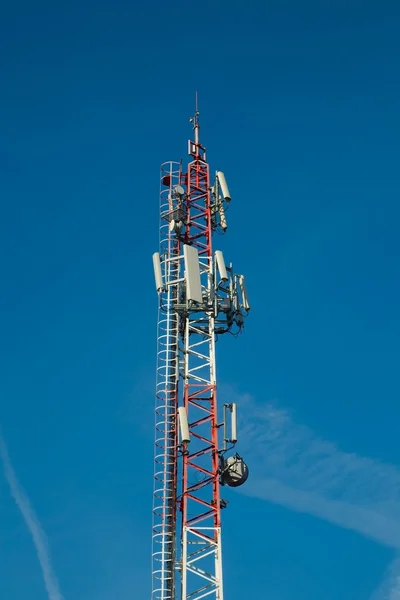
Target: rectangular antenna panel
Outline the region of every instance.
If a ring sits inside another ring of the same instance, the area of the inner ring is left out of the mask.
[[[153,263],[155,280],[157,292],[161,292],[164,288],[162,274],[161,265],[160,254],[157,252],[153,254]]]
[[[202,296],[200,274],[200,267],[197,249],[191,246],[185,245],[183,247],[185,268],[186,290],[187,299],[201,303],[203,299]]]
[[[250,309],[250,305],[249,305],[247,293],[245,285],[244,276],[240,274],[239,279],[239,283],[241,291],[243,308],[247,311],[251,310]]]
[[[230,202],[231,200],[231,196],[229,191],[224,173],[220,171],[217,171],[217,176],[223,196],[226,202]]]
[[[234,402],[231,406],[231,440],[229,440],[233,443],[237,443],[237,406]]]
[[[228,277],[226,268],[223,256],[222,251],[217,250],[215,253],[216,260],[219,273],[222,281],[228,281]]]
[[[181,443],[189,443],[190,441],[190,436],[186,408],[184,407],[179,407],[178,410],[179,421],[180,427],[180,431]]]
[[[192,156],[194,156],[196,153],[196,147],[194,143],[189,140],[188,143],[188,154]]]

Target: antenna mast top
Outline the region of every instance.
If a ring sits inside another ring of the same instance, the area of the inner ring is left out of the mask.
[[[199,128],[200,130],[199,121],[198,98],[198,93],[196,90],[196,100],[195,102],[196,106],[195,115],[190,120],[193,124],[193,128],[195,132],[195,143],[197,147],[199,144]]]

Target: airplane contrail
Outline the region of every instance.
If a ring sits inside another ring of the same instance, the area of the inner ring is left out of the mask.
[[[345,452],[328,440],[321,439],[308,427],[296,423],[289,411],[271,402],[258,403],[248,394],[238,394],[232,387],[224,386],[222,392],[226,397],[242,406],[241,433],[241,446],[250,466],[251,477],[246,485],[238,489],[241,493],[270,501],[296,511],[310,514],[345,528],[353,530],[396,551],[395,559],[391,563],[379,588],[373,594],[370,600],[400,600],[400,467],[366,457]]]
[[[400,548],[400,467],[343,451],[331,442],[320,438],[308,427],[296,423],[292,418],[290,412],[271,403],[258,403],[246,395],[238,401],[243,407],[241,446],[251,465],[251,477],[241,493],[283,505],[298,512],[308,513],[347,529],[353,530],[399,552]]]
[[[52,566],[46,536],[28,498],[22,488],[17,478],[10,460],[7,447],[4,439],[0,431],[0,456],[3,463],[5,477],[9,485],[10,491],[13,498],[23,517],[27,527],[32,537],[33,542],[37,552],[37,556],[40,564],[49,600],[64,600],[59,587],[58,581]]]
[[[397,554],[397,557],[393,560],[388,569],[385,577],[382,583],[376,591],[372,596],[370,600],[400,600],[400,558]]]

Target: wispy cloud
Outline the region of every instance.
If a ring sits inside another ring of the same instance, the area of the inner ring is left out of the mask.
[[[246,394],[238,400],[245,408],[240,411],[243,415],[241,427],[241,447],[250,464],[251,476],[241,491],[245,494],[261,498],[282,505],[299,512],[309,513],[345,528],[354,530],[386,546],[400,550],[400,470],[396,467],[338,449],[335,444],[317,437],[309,428],[295,423],[288,411],[271,403],[257,404]]]
[[[225,386],[221,391],[230,401],[239,403],[241,419],[240,449],[249,464],[251,476],[245,486],[238,489],[244,494],[285,506],[295,511],[310,514],[345,528],[353,530],[386,546],[400,551],[400,471],[398,467],[352,453],[344,452],[331,442],[319,438],[310,428],[296,423],[289,411],[272,402],[258,403],[248,394],[237,394],[234,389]],[[370,600],[400,600],[400,553],[389,567],[381,586],[373,594]]]
[[[24,519],[28,529],[30,531],[34,545],[36,549],[38,558],[42,571],[45,585],[49,600],[64,600],[60,591],[58,582],[52,567],[46,536],[34,511],[27,496],[21,486],[17,478],[10,460],[7,447],[4,438],[0,432],[0,456],[3,463],[5,477],[9,485],[12,496]]]
[[[387,571],[386,576],[384,580],[378,590],[372,595],[371,600],[400,600],[400,559],[398,556],[390,565]]]

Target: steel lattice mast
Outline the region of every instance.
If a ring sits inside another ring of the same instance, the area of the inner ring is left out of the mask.
[[[205,147],[199,142],[199,114],[196,100],[196,112],[193,118],[194,141],[189,141],[189,154],[191,158],[185,173],[181,163],[167,162],[161,166],[160,217],[160,249],[153,257],[156,285],[159,294],[158,347],[155,422],[155,475],[153,514],[153,575],[152,600],[196,600],[207,597],[223,600],[221,529],[221,510],[227,504],[220,496],[220,485],[239,486],[248,478],[247,467],[239,455],[226,456],[236,443],[236,405],[224,404],[223,418],[218,414],[215,346],[216,336],[226,332],[240,332],[249,307],[243,276],[235,274],[231,264],[228,268],[220,251],[212,252],[212,233],[217,230],[223,232],[227,230],[225,211],[231,199],[223,172],[216,172],[215,181],[211,186]],[[226,432],[228,412],[231,417],[230,435]],[[218,434],[223,426],[223,437]]]

